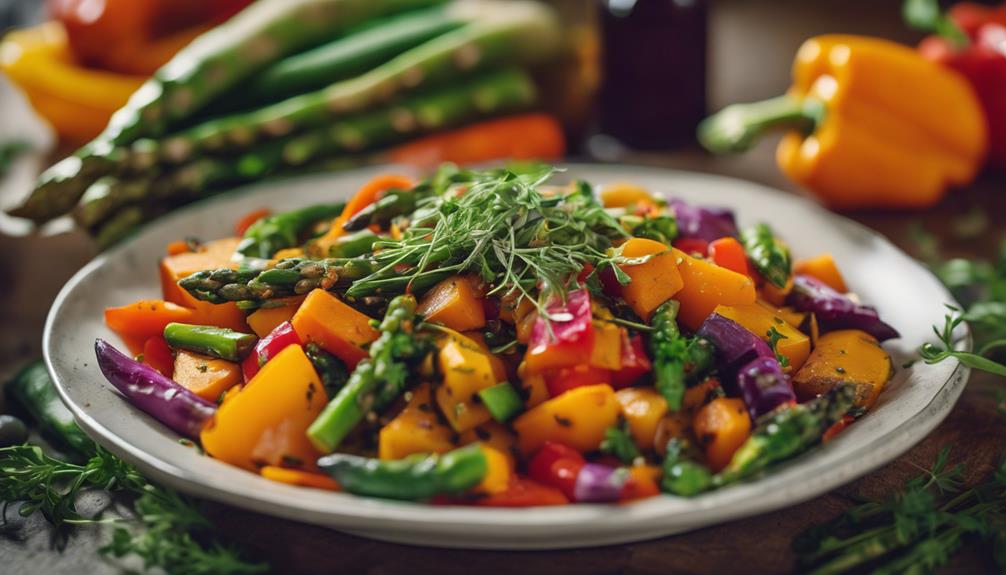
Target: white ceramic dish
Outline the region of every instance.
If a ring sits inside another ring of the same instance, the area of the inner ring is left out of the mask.
[[[690,499],[662,496],[623,506],[573,505],[556,508],[504,509],[440,507],[386,501],[278,484],[204,456],[178,443],[174,434],[126,402],[103,379],[95,364],[93,342],[96,337],[119,341],[103,324],[102,308],[160,295],[155,263],[169,241],[188,236],[210,239],[228,234],[238,216],[263,206],[282,210],[347,196],[376,170],[312,176],[254,186],[183,209],[156,222],[135,237],[96,258],[67,283],[52,306],[44,334],[44,355],[60,394],[90,436],[155,479],[188,493],[267,513],[331,527],[371,538],[442,547],[537,549],[596,546],[658,537],[794,505],[855,479],[897,457],[928,434],[950,411],[967,381],[968,369],[951,360],[931,367],[920,362],[907,369],[900,367],[923,342],[932,338],[930,326],[941,321],[951,296],[930,273],[877,234],[798,198],[743,181],[693,173],[638,167],[569,165],[567,175],[600,184],[628,180],[659,192],[674,194],[691,201],[734,207],[742,225],[764,219],[790,241],[798,257],[828,251],[834,254],[850,286],[904,336],[887,344],[899,369],[873,410],[833,441],[775,469],[762,478]],[[970,345],[962,329],[960,346]]]

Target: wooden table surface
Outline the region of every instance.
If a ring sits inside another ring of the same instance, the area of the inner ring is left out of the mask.
[[[440,550],[382,543],[208,502],[204,508],[223,536],[247,550],[252,557],[268,561],[276,573],[460,574],[465,573],[577,574],[652,573],[778,573],[792,570],[794,560],[789,548],[792,537],[808,526],[835,517],[852,504],[855,497],[882,497],[929,465],[942,446],[954,446],[952,460],[967,462],[970,480],[985,476],[1000,455],[1006,431],[1006,419],[997,413],[992,393],[1006,383],[1002,379],[975,373],[952,413],[925,441],[882,469],[817,499],[783,510],[689,533],[635,544],[553,552],[501,552]],[[712,12],[711,95],[714,106],[733,100],[763,98],[785,88],[788,62],[800,39],[826,30],[877,33],[909,39],[897,24],[897,1],[881,8],[867,2],[746,2],[739,0],[716,3]],[[45,238],[15,238],[0,236],[0,269],[5,270],[0,287],[0,376],[9,374],[17,365],[39,353],[42,322],[49,305],[61,285],[95,253],[84,237],[75,233]],[[1006,214],[1006,176],[987,176],[967,189],[957,191],[937,207],[923,212],[856,213],[847,215],[883,234],[910,253],[918,253],[909,230],[920,223],[938,236],[950,255],[991,257],[1006,226],[1001,215]],[[13,539],[0,539],[0,573],[116,573],[119,568],[98,557],[94,549],[108,533],[99,528],[82,529],[61,554],[52,550],[50,536],[38,520]],[[693,150],[631,155],[628,161],[735,176],[795,191],[776,171],[772,159],[773,142],[766,142],[742,158],[711,158]],[[954,220],[975,206],[981,206],[991,215],[992,225],[978,238],[959,238],[954,232]],[[948,573],[990,572],[992,565],[975,550],[964,550],[944,571]]]

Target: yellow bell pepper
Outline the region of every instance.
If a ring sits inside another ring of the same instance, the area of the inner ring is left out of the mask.
[[[973,180],[985,159],[988,137],[985,117],[975,93],[962,75],[924,59],[915,50],[887,40],[849,35],[826,35],[810,39],[800,47],[793,65],[793,84],[786,95],[763,102],[730,106],[703,122],[698,137],[706,148],[716,153],[745,151],[765,132],[776,127],[788,130],[777,150],[777,163],[784,173],[830,207],[838,209],[879,208],[921,208],[936,204],[950,187],[965,185]]]
[[[24,91],[35,110],[50,122],[61,138],[79,142],[91,140],[104,128],[113,112],[120,108],[144,81],[144,77],[119,74],[85,68],[76,63],[69,47],[63,25],[57,22],[48,22],[36,27],[12,32],[6,35],[0,45],[0,69]]]

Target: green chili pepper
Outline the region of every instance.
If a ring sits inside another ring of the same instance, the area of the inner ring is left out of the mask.
[[[95,445],[76,424],[72,415],[59,398],[43,362],[39,360],[26,366],[5,384],[5,390],[12,397],[29,413],[45,436],[85,458],[94,454]]]
[[[472,444],[441,455],[416,454],[400,460],[382,460],[341,453],[325,456],[318,460],[318,466],[330,475],[349,493],[393,499],[412,500],[423,500],[441,494],[456,494],[475,486],[483,479],[488,470],[488,461],[478,444]]]
[[[187,350],[231,361],[239,361],[251,351],[257,340],[256,336],[224,328],[185,324],[173,322],[164,327],[164,338],[171,347]]]

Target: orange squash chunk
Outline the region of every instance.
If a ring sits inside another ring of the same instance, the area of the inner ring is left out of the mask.
[[[417,308],[417,313],[425,317],[427,321],[445,326],[458,331],[464,331],[482,328],[486,323],[482,299],[473,285],[473,278],[456,275],[445,279],[437,284],[424,295]]]
[[[621,256],[627,258],[641,258],[649,256],[648,260],[640,264],[622,264],[618,267],[631,278],[631,283],[622,286],[622,296],[635,313],[645,320],[649,319],[654,310],[681,290],[683,286],[683,279],[679,269],[679,259],[671,248],[657,241],[641,238],[631,238],[619,248]]]
[[[344,303],[331,293],[319,288],[312,291],[297,310],[291,321],[293,328],[303,342],[314,342],[330,353],[337,356],[352,370],[368,353],[362,348],[379,337],[379,331],[370,325],[371,318]]]
[[[606,430],[617,422],[620,408],[612,388],[605,384],[599,384],[574,388],[531,409],[516,418],[512,425],[518,436],[518,446],[525,456],[535,453],[546,441],[558,442],[583,452],[594,451],[598,448]]]
[[[231,259],[240,240],[236,237],[207,242],[199,247],[198,251],[177,253],[163,258],[160,263],[160,280],[164,299],[179,305],[193,309],[195,313],[191,323],[229,328],[243,332],[250,332],[245,320],[245,315],[234,302],[215,304],[198,300],[176,284],[180,280],[201,270],[231,267],[236,264]]]
[[[734,398],[717,398],[702,407],[696,414],[693,420],[693,429],[698,443],[705,451],[707,462],[712,470],[718,472],[728,465],[734,454],[747,439],[751,429],[751,422],[743,400]]]
[[[422,383],[412,390],[412,396],[405,408],[388,424],[382,427],[379,433],[379,458],[384,459],[400,459],[415,453],[444,453],[457,447],[454,441],[455,432],[441,421],[431,396],[430,383]]]
[[[216,402],[224,392],[242,381],[242,376],[239,364],[232,362],[195,353],[185,350],[179,350],[175,356],[173,378],[176,382],[197,395],[209,401]]]
[[[247,317],[247,323],[259,338],[264,337],[273,331],[278,325],[291,320],[305,298],[302,296],[288,297],[271,301],[275,306],[259,308]]]
[[[840,293],[846,293],[848,289],[844,279],[835,262],[833,256],[829,253],[824,253],[814,257],[796,261],[794,265],[794,274],[808,275],[817,279],[828,285]]]
[[[654,439],[661,420],[668,411],[667,402],[663,396],[653,388],[648,387],[644,388],[627,388],[617,391],[615,395],[620,407],[620,411],[627,421],[630,433],[637,446],[643,450],[650,450],[654,445]]]
[[[721,305],[716,307],[714,312],[736,322],[765,341],[770,342],[769,330],[773,328],[785,338],[777,340],[776,351],[788,360],[793,372],[799,370],[809,356],[811,347],[810,338],[795,327],[791,325],[780,315],[774,313],[762,305],[755,303],[748,305],[727,306]]]
[[[719,266],[712,262],[692,257],[674,248],[673,253],[678,258],[683,287],[672,297],[681,304],[678,316],[679,320],[690,329],[696,330],[718,305],[745,305],[755,303],[756,295],[754,283],[749,277]]]
[[[219,460],[256,472],[263,466],[301,467],[308,470],[314,469],[316,460],[321,454],[313,447],[306,434],[307,429],[328,402],[327,394],[311,363],[300,345],[290,345],[272,358],[242,390],[225,401],[201,433],[200,438],[205,451]]]
[[[106,325],[123,339],[133,355],[141,353],[145,342],[150,338],[163,336],[164,327],[169,323],[175,322],[184,323],[196,323],[195,312],[191,309],[169,302],[161,300],[141,300],[134,303],[120,307],[106,308],[104,314]]]
[[[341,487],[335,480],[328,476],[320,473],[299,470],[275,466],[265,466],[259,471],[264,478],[274,481],[302,487],[308,487],[332,491],[340,491]]]

